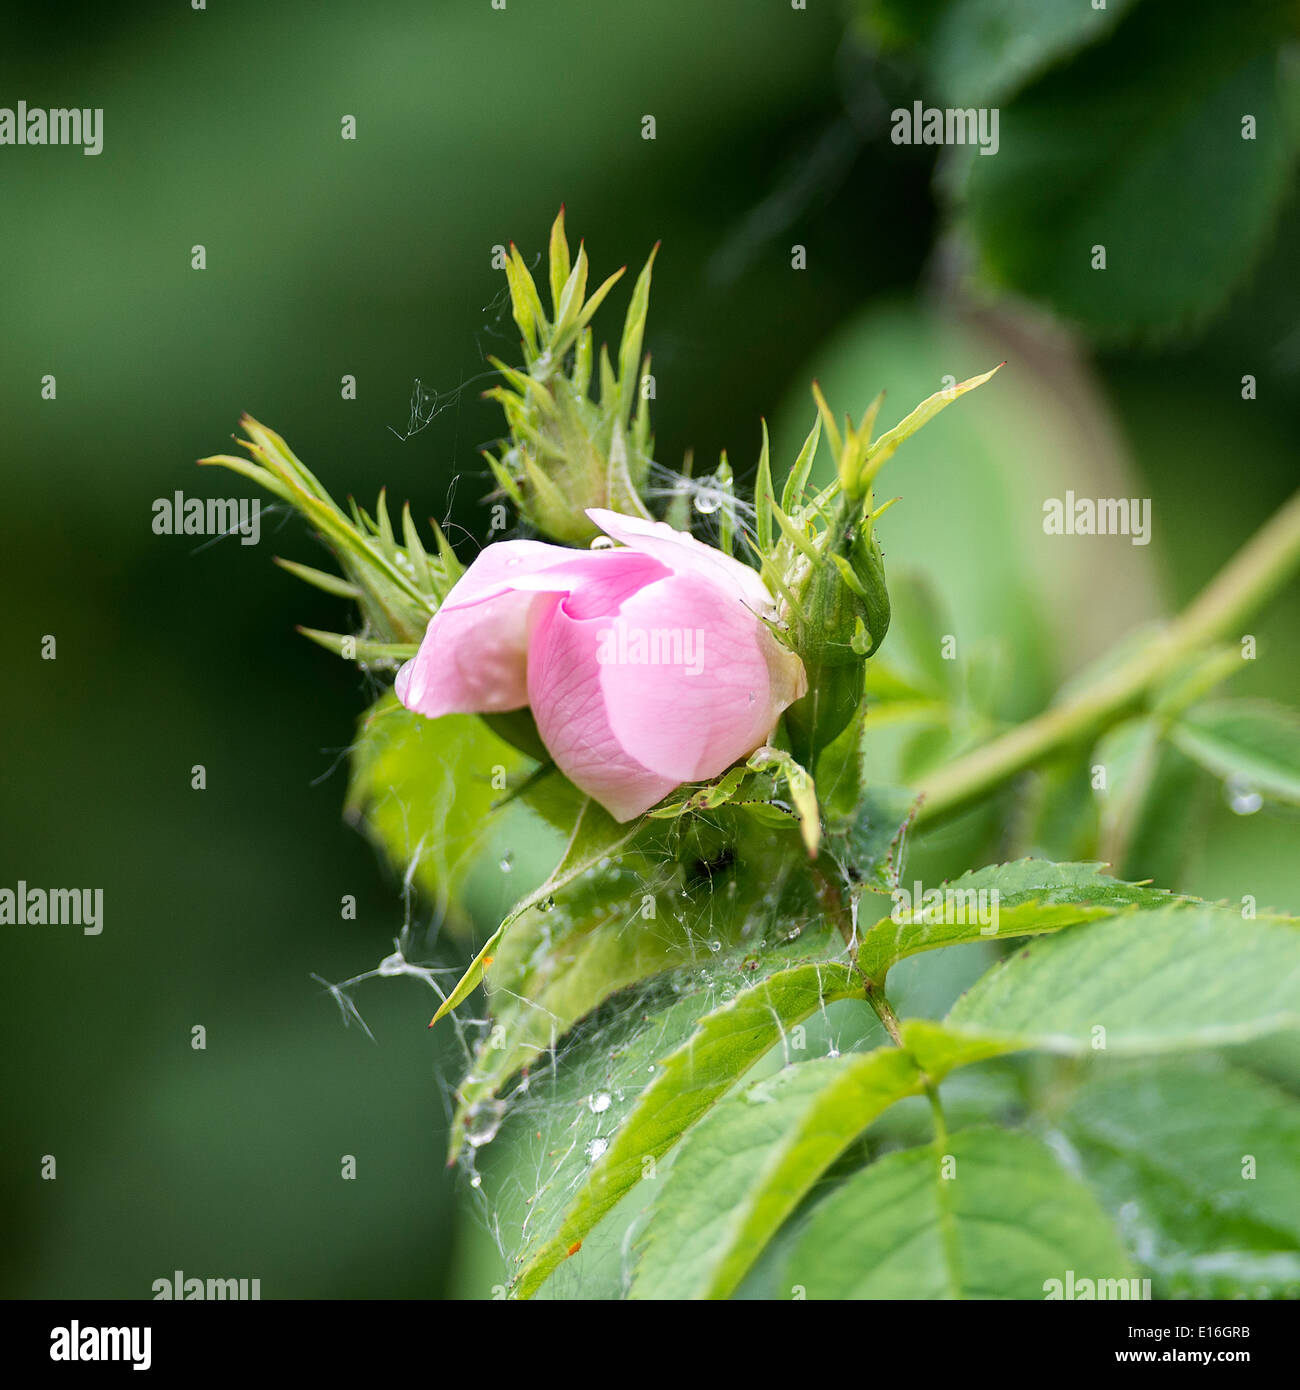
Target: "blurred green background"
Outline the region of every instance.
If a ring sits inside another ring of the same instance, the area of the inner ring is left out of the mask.
[[[1003,644],[1003,704],[1029,714],[1066,675],[1143,618],[1185,602],[1296,485],[1300,452],[1300,217],[1294,192],[1294,73],[1275,14],[1225,30],[1219,6],[1120,2],[1082,28],[1077,5],[981,0],[864,6],[659,0],[653,4],[429,2],[366,7],[324,3],[27,7],[0,56],[0,105],[104,107],[104,151],[0,147],[0,321],[4,580],[12,626],[0,682],[5,740],[0,796],[0,883],[104,888],[104,934],[49,927],[4,928],[3,1294],[141,1297],[171,1272],[261,1279],[263,1297],[427,1297],[486,1292],[465,1254],[482,1241],[472,1202],[443,1169],[447,1093],[463,1061],[453,1034],[426,1032],[431,994],[418,980],[369,979],[351,991],[373,1041],[312,977],[339,981],[375,968],[407,921],[399,882],[340,815],[353,724],[378,687],[294,634],[294,624],[345,629],[347,607],[273,568],[271,554],[321,563],[302,527],[265,510],[258,547],[153,534],[153,499],[253,491],[192,461],[225,448],[243,409],[279,430],[336,495],[389,493],[456,526],[469,554],[489,533],[481,448],[500,430],[484,354],[515,351],[492,247],[513,240],[533,259],[561,202],[599,277],[662,241],[646,343],[655,360],[657,459],[674,467],[686,449],[751,470],[763,414],[786,466],[812,418],[807,383],[817,375],[837,408],[858,410],[887,387],[886,425],[943,382],[1010,360],[997,382],[950,411],[891,464],[884,491],[904,496],[882,527],[888,564],[930,569],[962,635]],[[1299,910],[1294,819],[1210,812],[1181,887]],[[1002,104],[1000,155],[892,145],[888,112],[913,101]],[[1042,501],[1069,488],[1079,495],[1151,497],[1156,537],[1147,550],[1116,537],[1043,543]],[[1260,658],[1232,690],[1295,699],[1300,640],[1294,583],[1257,624]],[[419,957],[449,964],[462,955],[417,903],[409,920]],[[1094,241],[1110,243],[1113,278],[1081,275]],[[432,419],[405,439],[417,379]],[[1242,110],[1259,112],[1259,140],[1248,148],[1236,127]],[[629,287],[596,326],[614,337]]]

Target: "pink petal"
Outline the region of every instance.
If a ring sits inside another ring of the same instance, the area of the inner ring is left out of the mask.
[[[536,624],[528,662],[529,696],[540,735],[563,773],[620,821],[630,820],[663,798],[679,780],[653,772],[626,754],[610,728],[601,681],[602,668],[597,660],[600,630],[608,626],[608,618],[573,619],[557,604]]]
[[[807,689],[801,662],[775,641],[737,594],[695,574],[676,575],[643,587],[612,617],[574,619],[558,604],[535,627],[529,655],[529,696],[542,738],[565,775],[623,822],[651,807],[681,782],[712,777],[765,742],[783,708]],[[659,664],[633,662],[633,656],[657,653]]]
[[[769,616],[774,606],[772,598],[756,571],[730,556],[663,522],[656,522],[592,507],[585,512],[604,532],[626,546],[634,548],[652,556],[676,574],[694,574],[710,579],[739,595],[753,612]]]
[[[785,705],[803,693],[803,670],[798,658],[780,646],[742,600],[699,575],[681,574],[644,588],[622,608],[605,655],[616,657],[601,666],[601,679],[611,730],[622,749],[639,763],[678,782],[711,778],[767,741]]]
[[[626,550],[579,551],[525,539],[495,543],[484,549],[455,585],[430,621],[416,657],[400,669],[394,686],[398,698],[406,707],[433,718],[450,713],[491,713],[517,709],[529,703],[526,670],[529,633],[539,613],[553,607],[555,594],[566,595],[565,603],[584,616],[615,612],[624,597],[667,571],[650,557]]]
[[[535,607],[554,607],[558,601],[554,595],[507,592],[465,608],[443,608],[431,618],[417,655],[398,671],[394,687],[398,698],[405,707],[432,718],[451,713],[492,713],[521,708],[528,703],[526,672],[529,631]]]

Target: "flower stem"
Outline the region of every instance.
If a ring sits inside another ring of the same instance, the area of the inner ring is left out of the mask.
[[[922,799],[916,817],[918,825],[948,815],[1059,749],[1088,734],[1095,734],[1117,720],[1141,695],[1191,655],[1224,636],[1275,592],[1300,564],[1300,495],[1298,491],[1249,541],[1183,613],[1139,651],[1071,697],[933,773],[916,788]]]

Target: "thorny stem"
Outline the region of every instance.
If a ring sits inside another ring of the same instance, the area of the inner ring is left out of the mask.
[[[1300,560],[1300,495],[1298,491],[1249,541],[1182,614],[1144,648],[1073,696],[933,773],[917,787],[921,799],[916,822],[928,822],[952,812],[1084,735],[1098,732],[1111,723],[1153,685],[1195,652],[1228,634],[1290,577]]]

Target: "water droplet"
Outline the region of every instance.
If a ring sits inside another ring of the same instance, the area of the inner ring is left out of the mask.
[[[716,953],[720,952],[722,948],[722,944],[720,940],[714,940],[708,941],[708,946],[711,952]]]
[[[378,973],[382,976],[397,976],[405,973],[406,963],[400,949],[381,961],[377,968]]]
[[[586,1156],[593,1162],[600,1158],[608,1148],[608,1140],[599,1137],[589,1141],[585,1148]]]
[[[840,1050],[836,1047],[832,1046],[828,1051],[827,1056],[832,1059],[841,1057]]]
[[[470,1186],[477,1189],[482,1186],[482,1176],[476,1173],[470,1178]]]
[[[544,913],[552,911],[555,905],[555,900],[553,896],[549,896],[537,904],[537,910]]]
[[[1225,795],[1230,809],[1237,815],[1250,815],[1259,811],[1264,803],[1262,795],[1239,777],[1230,777],[1225,783]]]
[[[513,852],[507,851],[502,857],[499,863],[500,872],[509,873],[513,870]]]
[[[506,1103],[500,1100],[487,1100],[471,1105],[466,1118],[465,1133],[467,1142],[473,1147],[477,1148],[491,1142],[497,1135],[506,1113]]]
[[[588,1106],[592,1113],[599,1114],[609,1109],[611,1102],[611,1096],[605,1091],[591,1095],[588,1099]]]
[[[615,548],[617,543],[613,538],[602,535],[592,539],[589,546],[590,550],[603,550]]]
[[[697,491],[694,497],[694,507],[697,512],[705,515],[715,513],[720,509],[722,501],[721,493],[716,488],[706,487]]]

